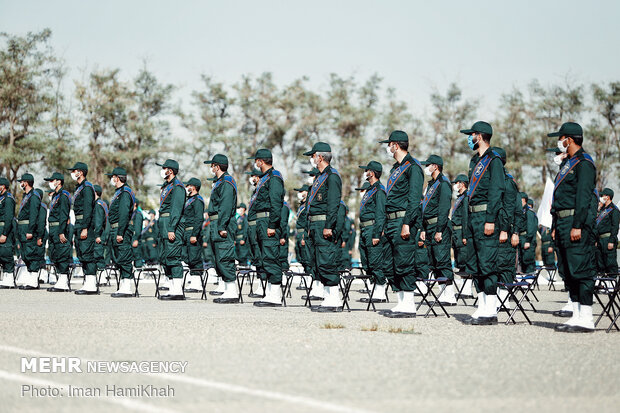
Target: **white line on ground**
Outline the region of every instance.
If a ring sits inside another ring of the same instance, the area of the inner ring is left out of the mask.
[[[288,394],[251,388],[234,384],[210,380],[194,377],[160,373],[138,373],[152,377],[170,381],[174,381],[202,387],[206,387],[219,390],[224,391],[291,403],[295,405],[304,405],[326,411],[345,413],[370,413],[370,411],[357,408],[349,407],[301,396],[290,395]],[[57,355],[6,345],[0,344],[0,351],[39,357],[69,357],[67,356]],[[79,358],[84,361],[94,361],[84,358]],[[29,378],[29,376],[22,376],[12,375],[16,377],[24,377]],[[70,357],[79,357],[74,355]]]
[[[139,411],[161,413],[176,413],[177,411],[169,409],[157,407],[146,403],[126,398],[101,396],[95,396],[91,397],[101,401],[119,405],[132,410]],[[17,382],[22,384],[25,383],[42,386],[61,387],[68,388],[68,384],[47,380],[34,378],[33,377],[21,374],[14,374],[0,369],[0,379],[3,379]]]

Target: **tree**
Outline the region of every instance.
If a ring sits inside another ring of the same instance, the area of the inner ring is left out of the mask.
[[[597,183],[602,188],[606,187],[611,171],[616,171],[616,178],[620,178],[620,168],[618,167],[620,162],[620,128],[619,124],[620,114],[620,82],[610,82],[607,87],[594,84],[591,86],[593,97],[593,110],[601,120],[594,119],[588,129],[588,138],[592,138],[592,149],[597,165]]]

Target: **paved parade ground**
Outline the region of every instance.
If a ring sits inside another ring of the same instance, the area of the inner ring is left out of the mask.
[[[502,325],[503,313],[497,326],[470,326],[462,323],[474,307],[460,305],[449,308],[450,318],[387,319],[374,312],[366,312],[357,291],[352,293],[351,307],[356,311],[333,314],[312,313],[301,305],[301,291],[294,290],[288,308],[254,308],[248,298],[240,305],[219,305],[199,300],[199,294],[190,294],[187,301],[162,302],[153,298],[154,284],[148,280],[141,283],[141,297],[133,299],[112,299],[113,286],[103,288],[101,296],[79,296],[65,292],[0,290],[0,398],[3,412],[199,411],[204,412],[396,412],[433,411],[442,412],[555,411],[617,412],[620,378],[619,333],[604,333],[609,321],[603,320],[594,334],[565,334],[553,332],[554,324],[564,321],[551,315],[565,301],[565,293],[540,288],[538,313],[528,312],[535,324],[530,326],[517,314],[518,325]],[[88,361],[181,362],[185,372],[169,373],[85,371]],[[83,373],[21,373],[22,357],[78,357]],[[143,386],[143,393],[133,398],[127,389]],[[118,397],[107,397],[106,391],[126,391]],[[100,396],[83,397],[89,392],[100,391]],[[390,308],[391,304],[377,304],[377,308]],[[75,395],[68,397],[69,384]],[[158,388],[163,397],[155,397]],[[45,396],[56,391],[57,397]]]

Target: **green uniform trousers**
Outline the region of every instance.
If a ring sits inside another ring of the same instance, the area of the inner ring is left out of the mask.
[[[452,238],[452,245],[454,257],[455,265],[459,270],[464,271],[466,270],[467,256],[467,252],[466,247],[463,243],[463,233],[462,229],[458,229],[453,231]]]
[[[229,231],[226,238],[220,236],[217,227],[217,221],[213,221],[209,226],[210,234],[210,240],[209,244],[213,261],[217,275],[222,278],[226,282],[234,282],[236,279],[235,257],[234,246],[234,241],[230,234],[233,232]]]
[[[244,245],[239,244],[243,235],[239,235],[236,239],[235,246],[235,255],[238,262],[242,265],[246,265],[250,257],[249,248],[247,240],[246,239]]]
[[[248,239],[250,258],[251,261],[254,266],[258,266],[261,260],[261,256],[260,251],[257,240],[256,232],[257,224],[256,226],[257,221],[256,220],[252,221],[249,221],[248,234]]]
[[[302,245],[302,236],[306,234],[304,229],[304,233],[297,233],[296,238],[296,248],[295,246],[297,260],[300,262],[303,267],[306,274],[311,275],[312,273],[312,269],[310,263],[308,247],[307,240],[308,237],[306,235],[306,240],[304,240],[304,245]]]
[[[385,236],[385,241],[383,245],[384,271],[385,276],[395,292],[401,291],[410,292],[415,291],[416,285],[416,272],[417,268],[416,257],[417,242],[414,240],[417,228],[410,228],[411,236],[405,240],[401,237],[403,218],[395,218],[386,220],[384,232]]]
[[[522,272],[529,274],[534,273],[536,268],[535,261],[535,244],[530,244],[529,248],[525,250],[524,245],[525,243],[523,239],[520,239],[519,254],[519,258]]]
[[[592,306],[593,300],[594,278],[596,274],[595,264],[594,237],[592,228],[586,225],[582,228],[580,241],[571,241],[570,236],[570,232],[572,228],[573,216],[563,218],[557,218],[555,232],[556,251],[558,256],[558,266],[559,272],[564,274],[564,280],[569,293],[570,297],[573,302],[578,302],[583,305]]]
[[[1,265],[4,272],[14,272],[14,251],[15,247],[14,238],[14,233],[10,232],[7,237],[6,241],[2,244],[0,244],[0,267]],[[4,223],[1,223],[0,227],[0,231],[3,230]]]
[[[309,236],[306,243],[309,251],[309,257],[311,264],[313,273],[322,284],[329,287],[338,286],[340,278],[339,275],[340,249],[334,236],[329,239],[325,239],[323,235],[323,230],[325,227],[325,221],[315,221],[309,223]]]
[[[133,253],[131,243],[131,232],[127,230],[123,237],[123,241],[119,243],[116,239],[117,235],[117,229],[113,227],[110,231],[108,243],[111,247],[111,260],[118,268],[120,272],[120,277],[123,279],[134,279],[133,268]]]
[[[182,258],[183,242],[183,230],[177,226],[175,230],[175,237],[174,241],[170,241],[168,237],[169,225],[170,217],[160,217],[159,223],[160,233],[159,231],[160,237],[158,244],[159,250],[159,262],[162,266],[167,277],[174,278],[183,278]]]
[[[430,247],[429,253],[431,262],[430,265],[434,272],[436,277],[444,277],[448,279],[448,284],[452,284],[454,277],[454,273],[452,269],[452,264],[450,252],[452,232],[448,225],[442,233],[441,241],[437,242],[435,239],[436,228],[436,224],[431,224],[425,229],[427,241]]]
[[[280,248],[279,241],[281,234],[280,229],[276,229],[276,234],[270,238],[267,234],[267,230],[269,221],[268,217],[256,219],[256,237],[261,259],[260,259],[258,268],[266,273],[268,282],[273,285],[277,285],[281,284],[282,278],[282,267],[280,255]]]
[[[69,270],[69,266],[72,260],[72,245],[70,237],[66,234],[67,242],[65,243],[61,243],[59,237],[60,234],[58,226],[50,226],[49,233],[49,243],[52,244],[50,248],[50,260],[54,265],[58,273],[63,274],[68,274]],[[36,246],[36,241],[34,245]]]
[[[202,240],[200,236],[196,238],[196,243],[192,244],[190,241],[191,235],[191,231],[186,230],[184,236],[184,242],[183,259],[188,265],[191,271],[190,274],[193,275],[201,275],[203,266],[203,261]]]
[[[609,237],[604,238],[599,238],[597,245],[598,255],[598,260],[600,272],[606,274],[618,274],[617,249],[617,241],[612,241],[613,247],[610,251],[608,248],[611,238]]]
[[[496,222],[494,233],[488,236],[484,234],[484,228],[486,220],[486,211],[469,213],[469,231],[472,235],[471,243],[468,239],[470,255],[470,272],[474,277],[474,284],[478,292],[483,292],[488,295],[496,295],[498,277],[499,273],[497,266],[499,259],[499,229]]]
[[[21,256],[29,272],[38,272],[40,268],[41,264],[40,260],[37,254],[37,248],[36,240],[34,236],[29,240],[26,238],[27,224],[22,225],[18,225],[18,233],[20,246],[20,250]]]
[[[498,254],[499,258],[497,265],[499,273],[499,281],[506,283],[511,283],[515,281],[517,262],[517,247],[512,247],[509,236],[507,241],[499,244]]]
[[[541,254],[543,262],[543,265],[548,266],[554,266],[555,264],[555,253],[553,252],[549,253],[548,248],[553,245],[552,244],[551,242],[543,242],[541,246]]]
[[[99,244],[95,242],[93,250],[97,270],[101,270],[105,269],[106,264],[105,255],[105,251],[106,247],[105,244],[105,240],[101,239],[101,243],[99,243]]]
[[[359,238],[360,249],[363,253],[367,262],[365,267],[366,273],[370,276],[373,283],[383,285],[386,283],[386,278],[383,271],[383,246],[381,241],[376,245],[372,244],[373,227],[371,226],[361,228],[360,239]]]
[[[83,271],[85,275],[95,275],[97,267],[95,257],[95,239],[93,229],[88,229],[87,236],[84,240],[80,239],[81,228],[77,228],[74,232],[74,243],[77,256],[82,266]]]

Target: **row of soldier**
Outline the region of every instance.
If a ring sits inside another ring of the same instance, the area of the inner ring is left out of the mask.
[[[385,187],[381,182],[382,164],[373,160],[362,167],[367,183],[361,189],[364,193],[360,208],[360,250],[363,266],[376,285],[373,300],[383,301],[388,283],[398,298],[396,307],[381,313],[389,318],[410,318],[416,315],[415,294],[416,282],[431,273],[448,281],[439,300],[448,305],[456,304],[451,249],[457,269],[472,276],[478,295],[478,307],[468,322],[478,325],[496,324],[499,299],[504,302],[506,292],[497,286],[514,280],[518,261],[523,272],[533,271],[537,221],[524,193],[519,193],[516,181],[505,171],[506,151],[490,145],[493,129],[487,122],[476,122],[470,129],[460,131],[468,137],[468,144],[473,152],[468,175],[459,175],[452,183],[443,174],[443,160],[435,154],[420,163],[408,153],[409,138],[405,132],[395,130],[384,143],[395,162]],[[243,212],[235,219],[238,202],[236,181],[228,172],[228,157],[218,153],[208,162],[214,177],[206,223],[203,218],[204,201],[199,194],[201,183],[194,177],[184,184],[178,178],[179,164],[171,159],[160,165],[164,182],[161,190],[159,216],[152,245],[157,247],[157,258],[170,282],[169,293],[160,298],[174,300],[183,299],[183,260],[192,270],[191,277],[198,277],[205,256],[212,261],[223,291],[216,303],[238,303],[235,260],[246,261],[242,246],[248,241],[248,259],[267,282],[256,307],[281,306],[282,274],[287,267],[288,207],[285,203],[283,176],[273,168],[273,158],[269,149],[259,149],[253,157],[255,169],[248,174],[255,188],[247,207],[247,237]],[[596,235],[595,167],[591,158],[582,150],[583,134],[579,124],[567,123],[549,137],[558,137],[558,172],[552,206],[553,228],[541,228],[543,255],[549,261],[557,253],[558,267],[569,292],[569,306],[558,313],[572,315],[569,321],[558,328],[562,331],[591,331],[595,247],[606,261],[617,243],[617,209],[611,202],[613,191],[606,189],[601,195],[609,220],[616,219],[615,231]],[[339,284],[341,271],[347,264],[347,209],[341,198],[342,182],[336,169],[331,166],[332,152],[328,143],[318,142],[305,155],[311,158],[313,185],[298,188],[301,203],[296,216],[296,256],[313,280],[312,298],[322,298],[321,304],[311,309],[321,312],[342,312]],[[78,162],[70,171],[78,186],[73,196],[62,189],[62,175],[57,173],[46,179],[54,191],[49,214],[49,256],[60,275],[52,291],[65,289],[65,275],[71,257],[67,235],[68,211],[72,206],[75,216],[75,248],[86,278],[83,288],[75,293],[89,294],[96,290],[96,248],[101,242],[101,223],[96,217],[97,191],[86,179],[87,165]],[[116,190],[108,209],[110,254],[122,277],[115,297],[131,296],[135,240],[136,199],[123,168],[117,167],[109,175]],[[17,219],[17,232],[28,273],[35,275],[41,262],[39,234],[33,234],[37,194],[33,190],[33,177],[27,173],[20,181],[25,193]],[[424,191],[424,174],[431,177]],[[10,272],[10,264],[3,258],[3,267]],[[453,188],[458,194],[452,206]],[[36,288],[34,280],[25,285]]]

